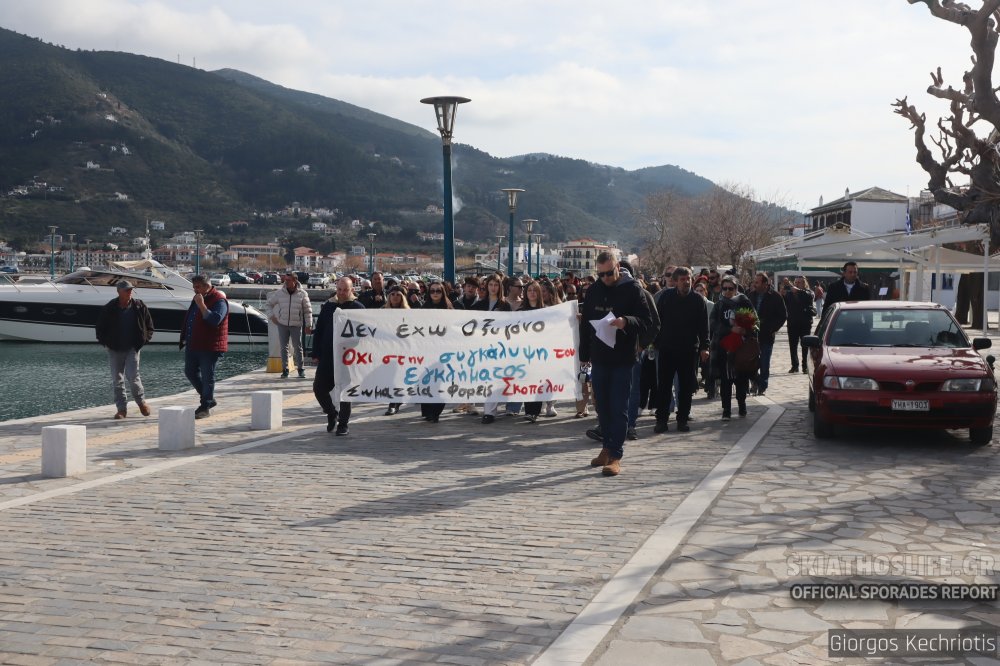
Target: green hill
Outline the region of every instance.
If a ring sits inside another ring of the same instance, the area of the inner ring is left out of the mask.
[[[440,226],[440,217],[419,214],[429,204],[440,204],[440,140],[435,133],[344,102],[285,88],[235,70],[207,72],[153,58],[116,52],[69,50],[0,28],[0,85],[6,92],[0,116],[0,239],[38,238],[51,223],[63,232],[100,239],[115,225],[137,233],[148,219],[167,221],[170,232],[201,227],[211,235],[227,235],[229,221],[256,220],[248,234],[267,238],[282,233],[282,227],[264,215],[292,204],[340,210],[339,220],[375,220],[404,229],[403,236]],[[455,145],[454,186],[461,205],[456,217],[456,234],[470,240],[486,239],[506,227],[507,213],[502,187],[524,187],[517,216],[539,218],[541,231],[557,241],[584,235],[633,243],[633,216],[647,193],[670,186],[695,195],[714,186],[710,181],[672,165],[631,171],[570,158],[539,154],[500,159],[467,145]]]

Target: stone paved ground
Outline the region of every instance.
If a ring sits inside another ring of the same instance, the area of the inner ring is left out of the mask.
[[[157,471],[0,511],[0,659],[3,663],[122,662],[147,663],[528,663],[553,640],[750,425],[750,420],[708,424],[682,440],[674,433],[653,439],[651,418],[641,421],[642,441],[630,445],[622,477],[607,480],[587,464],[597,450],[582,434],[594,422],[574,419],[571,412],[531,425],[504,416],[490,427],[469,416],[450,414],[436,426],[422,422],[414,406],[393,417],[382,417],[383,407],[361,406],[348,437],[331,437],[304,383],[256,373],[225,384],[214,416],[197,424],[201,446],[185,453],[157,452],[155,418],[109,422],[107,408],[0,427],[0,502],[80,483],[80,479],[49,480],[38,476],[39,431],[44,422],[87,423],[91,472],[83,480],[110,481],[142,469]],[[225,455],[194,457],[275,435],[248,431],[249,390],[286,387],[286,426],[275,442]],[[190,402],[190,395],[154,401],[153,408]],[[197,461],[165,470],[156,465],[187,458]]]
[[[802,375],[782,375],[784,355],[776,352],[769,399],[751,402],[750,419],[720,423],[717,405],[697,400],[692,434],[653,436],[651,418],[640,421],[643,439],[628,446],[622,477],[606,480],[586,464],[596,450],[581,434],[588,424],[565,413],[532,426],[507,417],[484,427],[473,417],[448,414],[437,427],[420,421],[413,406],[390,418],[374,405],[358,408],[349,437],[329,436],[306,383],[255,373],[222,384],[218,411],[198,426],[199,448],[175,454],[156,451],[156,417],[109,421],[110,407],[0,426],[0,664],[145,663],[526,664],[536,660],[774,401],[787,409],[721,496],[589,658],[590,664],[812,664],[826,661],[825,630],[830,627],[949,627],[1000,623],[996,604],[810,603],[790,600],[788,564],[789,558],[818,553],[998,554],[997,445],[976,450],[950,434],[849,431],[819,443],[809,433]],[[79,479],[45,480],[38,475],[41,425],[87,423],[90,471]],[[249,391],[264,388],[285,390],[285,427],[276,433],[249,431]],[[154,410],[170,404],[192,404],[191,394],[153,401]],[[968,580],[999,581],[995,572]]]
[[[1000,583],[1000,465],[996,445],[976,449],[967,443],[966,433],[916,432],[894,433],[859,429],[839,430],[836,439],[819,441],[811,436],[811,417],[804,404],[805,376],[787,375],[787,351],[779,355],[776,347],[773,378],[767,397],[787,410],[674,558],[656,576],[588,662],[599,665],[651,663],[719,664],[813,664],[827,661],[827,628],[954,629],[981,626],[1000,633],[1000,608],[996,602],[792,601],[788,588],[792,582],[959,582]],[[890,575],[836,575],[836,569],[821,565],[830,575],[810,577],[798,572],[808,556],[903,555],[950,556],[957,566],[966,556],[991,562],[977,574],[950,575],[930,568]],[[967,657],[931,663],[1000,663],[998,659]],[[927,663],[916,660],[895,659],[878,663]]]

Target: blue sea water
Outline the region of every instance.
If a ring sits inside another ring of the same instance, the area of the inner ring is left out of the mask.
[[[0,383],[0,421],[23,418],[82,408],[107,405],[113,410],[113,394],[106,350],[98,345],[68,345],[10,342],[0,342],[0,369],[3,379]],[[147,397],[151,398],[178,393],[191,388],[183,373],[183,353],[173,345],[152,345],[142,349],[140,371]],[[267,361],[267,346],[263,344],[255,349],[229,351],[219,363],[218,378],[223,379],[264,367]]]

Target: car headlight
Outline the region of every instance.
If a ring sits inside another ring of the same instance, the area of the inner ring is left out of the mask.
[[[967,378],[965,379],[952,379],[944,382],[941,387],[941,391],[958,392],[970,392],[979,391],[982,385],[982,378]]]
[[[823,385],[825,388],[849,390],[878,390],[879,386],[875,380],[869,378],[855,377],[847,377],[828,375],[823,378]]]

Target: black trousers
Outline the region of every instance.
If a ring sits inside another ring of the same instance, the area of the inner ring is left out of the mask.
[[[525,414],[528,416],[539,416],[542,410],[543,402],[528,402],[524,404]]]
[[[340,402],[339,411],[334,405],[330,392],[335,388],[334,375],[332,364],[325,362],[321,359],[317,367],[313,384],[313,391],[317,401],[326,414],[341,423],[347,424],[350,418],[352,408],[350,402]]]
[[[657,404],[657,360],[644,357],[641,365],[639,391],[639,409],[654,409]]]
[[[798,351],[801,344],[801,338],[810,334],[811,325],[811,321],[802,326],[794,325],[788,325],[787,330],[790,356],[792,368],[799,368],[799,363]],[[802,345],[802,367],[805,368],[808,362],[808,350]]]
[[[671,396],[671,388],[676,374],[678,380],[677,395],[677,422],[686,422],[690,415],[692,397],[697,388],[696,363],[698,352],[694,348],[682,350],[659,350],[657,359],[658,365],[657,383],[658,387],[658,405],[656,417],[658,421],[665,421],[669,420]]]
[[[445,405],[443,402],[437,402],[433,403],[421,403],[421,416],[426,418],[428,417],[439,418],[442,413],[443,413]]]

